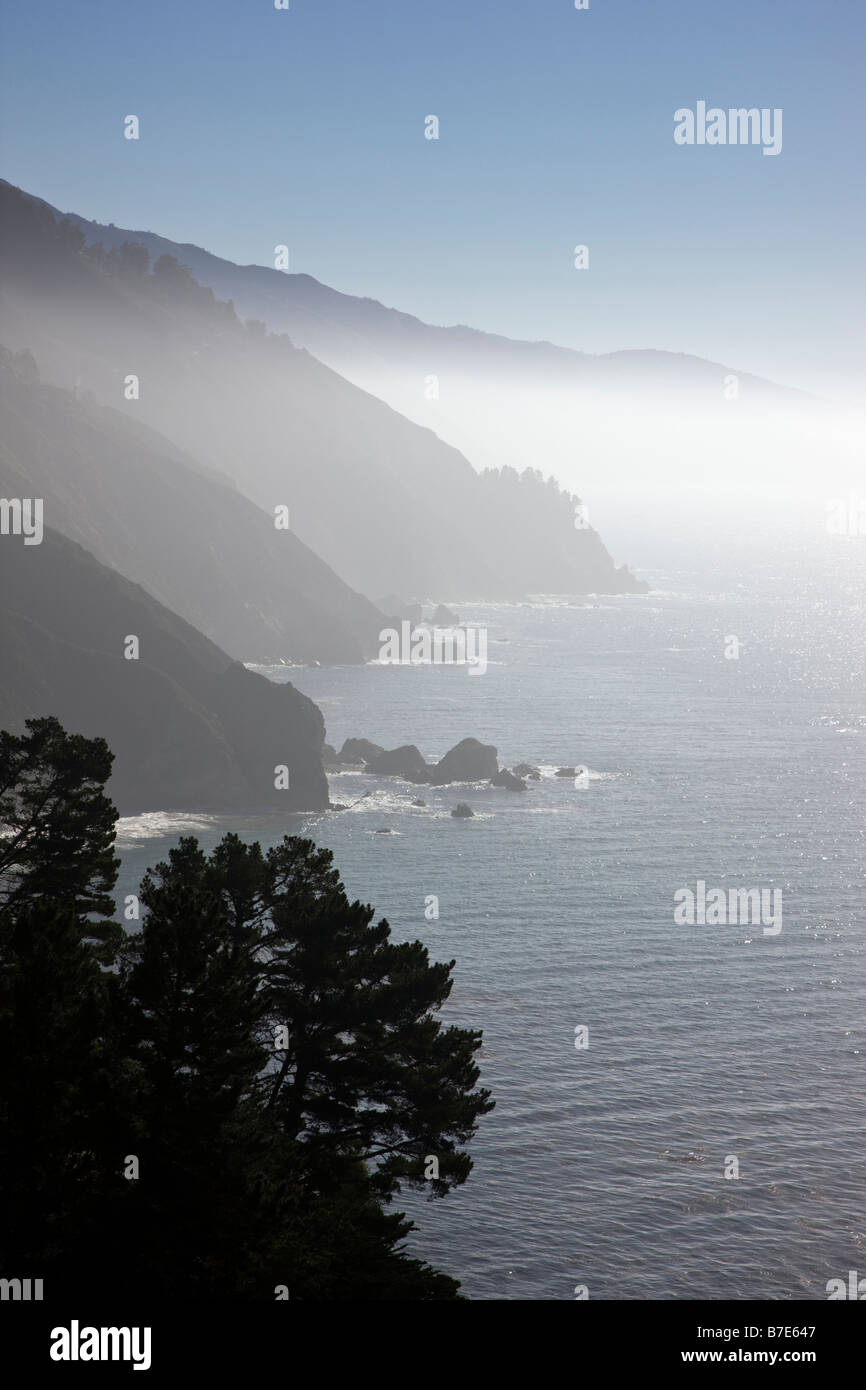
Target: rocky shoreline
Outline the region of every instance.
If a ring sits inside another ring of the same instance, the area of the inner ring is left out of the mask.
[[[515,764],[513,768],[500,767],[497,748],[469,736],[446,752],[437,763],[428,763],[415,744],[406,744],[389,750],[365,738],[347,738],[338,753],[330,744],[324,744],[323,761],[326,773],[358,771],[386,777],[397,777],[414,784],[438,787],[467,782],[482,782],[516,793],[526,793],[530,781],[540,781],[540,768],[526,762]],[[556,770],[556,777],[577,777],[586,769],[563,766]],[[465,815],[465,811],[451,813]]]

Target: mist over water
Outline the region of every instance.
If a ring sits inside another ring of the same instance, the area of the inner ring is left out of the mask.
[[[121,898],[180,833],[195,833],[208,849],[230,828],[270,845],[285,833],[304,834],[331,848],[349,893],[373,904],[400,939],[422,939],[434,958],[458,961],[445,1020],[483,1029],[482,1079],[498,1101],[472,1145],[475,1168],[466,1186],[437,1204],[411,1194],[397,1200],[419,1225],[410,1248],[457,1275],[475,1299],[571,1299],[581,1283],[593,1299],[824,1299],[826,1280],[863,1266],[866,1151],[862,1110],[866,1029],[863,1018],[866,771],[866,540],[826,537],[807,550],[778,533],[763,546],[702,547],[700,535],[663,569],[644,572],[654,587],[648,596],[541,600],[533,606],[460,607],[461,619],[488,626],[490,665],[483,679],[469,679],[465,667],[273,668],[321,706],[331,744],[358,735],[392,746],[413,741],[432,759],[467,735],[496,744],[502,766],[524,760],[541,767],[542,779],[520,795],[480,784],[433,788],[351,772],[331,778],[331,797],[348,811],[290,817],[135,817],[120,822]],[[674,925],[674,893],[702,878],[710,886],[781,889],[784,907],[782,933],[765,936],[760,925]],[[557,766],[587,767],[586,786],[555,776]],[[439,920],[425,920],[425,897],[439,896]],[[456,801],[468,801],[476,818],[453,820]],[[590,1029],[587,1049],[573,1045],[578,1025]],[[738,659],[724,657],[730,636],[740,640]],[[738,1160],[739,1179],[723,1176],[731,1156]]]

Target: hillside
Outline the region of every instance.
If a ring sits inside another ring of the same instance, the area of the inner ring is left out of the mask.
[[[576,499],[533,472],[478,475],[461,453],[348,382],[283,336],[268,334],[263,323],[241,323],[231,303],[222,303],[166,255],[149,267],[148,255],[129,247],[109,254],[98,245],[86,247],[81,230],[57,221],[49,207],[5,185],[0,191],[4,228],[1,312],[5,342],[15,350],[30,349],[47,381],[93,392],[97,400],[148,424],[210,467],[226,475],[265,512],[288,505],[294,532],[354,589],[374,598],[386,592],[424,599],[521,597],[529,592],[639,592],[645,587],[612,561],[595,530],[573,527]],[[140,379],[140,400],[125,402],[123,383],[130,373]]]
[[[228,480],[208,475],[166,439],[122,413],[41,383],[33,356],[17,357],[0,347],[0,487],[4,495],[43,497],[48,522],[129,578],[239,660],[357,662],[376,655],[383,617],[368,601],[352,591],[290,531],[276,530],[273,519],[232,487]]]
[[[177,243],[151,232],[108,226],[69,214],[85,240],[115,247],[135,239],[154,256],[174,255],[221,298],[231,297],[240,316],[259,319],[404,415],[464,452],[477,469],[536,466],[585,494],[590,518],[620,545],[632,546],[643,525],[675,533],[682,524],[670,503],[658,506],[659,494],[677,497],[774,497],[778,491],[776,460],[784,458],[786,482],[793,491],[809,487],[815,455],[824,458],[836,492],[860,484],[864,430],[863,411],[787,388],[744,370],[737,362],[712,361],[692,353],[639,347],[595,354],[540,341],[515,340],[462,325],[435,325],[370,298],[344,293],[305,274],[290,274],[265,265],[237,265],[196,246]],[[580,337],[581,276],[600,273],[598,260],[589,272],[574,272],[564,256],[563,292],[574,306],[575,336]],[[610,266],[604,270],[614,294],[630,292]],[[698,314],[694,338],[702,341]],[[434,377],[439,394],[426,390]]]
[[[246,669],[131,582],[102,565],[79,546],[46,525],[41,544],[25,545],[21,535],[0,537],[0,640],[4,670],[0,698],[0,727],[20,732],[27,717],[54,714],[69,731],[105,737],[116,757],[109,792],[123,813],[162,809],[291,811],[327,807],[328,789],[320,758],[325,728],[318,708],[289,684],[277,685]],[[289,768],[288,790],[276,790],[274,769],[280,764]],[[138,638],[139,659],[126,659],[129,637]]]

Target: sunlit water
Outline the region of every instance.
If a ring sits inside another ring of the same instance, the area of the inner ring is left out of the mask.
[[[809,554],[648,575],[659,589],[650,596],[530,607],[462,608],[461,617],[489,627],[489,670],[472,678],[464,667],[276,669],[321,706],[332,744],[356,734],[389,746],[414,741],[431,760],[468,734],[497,745],[502,765],[524,760],[542,766],[543,778],[522,795],[480,785],[433,789],[351,773],[331,779],[331,797],[353,809],[286,819],[153,815],[121,822],[122,896],[182,832],[197,834],[208,849],[229,827],[269,845],[286,833],[303,833],[330,847],[350,893],[374,904],[399,939],[420,937],[435,958],[457,960],[448,1020],[483,1029],[482,1072],[498,1103],[472,1145],[476,1168],[464,1189],[437,1203],[410,1195],[400,1202],[419,1225],[410,1248],[459,1279],[472,1299],[571,1299],[581,1283],[593,1298],[824,1299],[826,1280],[866,1269],[864,1074],[866,641],[863,538]],[[782,889],[783,931],[766,936],[760,925],[678,926],[673,919],[674,892],[702,878],[710,886]],[[553,773],[575,763],[590,769],[580,786]],[[461,799],[475,808],[474,820],[454,820],[449,811]],[[425,919],[425,898],[439,898],[439,920]],[[577,1025],[589,1028],[589,1048],[574,1048]],[[739,659],[724,657],[731,635],[741,642]],[[725,1178],[734,1156],[741,1176]]]

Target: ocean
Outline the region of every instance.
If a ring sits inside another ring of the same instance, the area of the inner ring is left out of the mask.
[[[330,848],[350,895],[372,903],[399,939],[422,939],[433,958],[457,961],[444,1020],[483,1030],[482,1080],[497,1100],[471,1145],[475,1168],[464,1188],[439,1201],[408,1193],[396,1203],[416,1222],[409,1249],[460,1280],[472,1299],[824,1299],[828,1279],[866,1273],[866,1122],[864,1118],[866,810],[866,537],[733,550],[695,538],[678,564],[645,572],[654,592],[623,598],[542,596],[528,605],[455,605],[462,619],[488,630],[488,670],[476,677],[461,667],[266,668],[271,679],[289,680],[320,704],[332,745],[360,735],[388,747],[414,742],[431,761],[467,735],[497,746],[501,766],[527,760],[543,772],[524,794],[478,785],[429,788],[354,772],[331,777],[331,798],[348,810],[275,818],[153,813],[120,821],[121,900],[182,832],[211,848],[229,828],[269,846],[286,834],[303,834]],[[767,933],[762,922],[710,924],[675,922],[675,894],[712,888],[781,890],[781,931]],[[458,800],[472,805],[474,819],[451,818]],[[554,775],[564,765],[588,769],[578,780]],[[438,897],[438,920],[424,916],[430,895]]]

